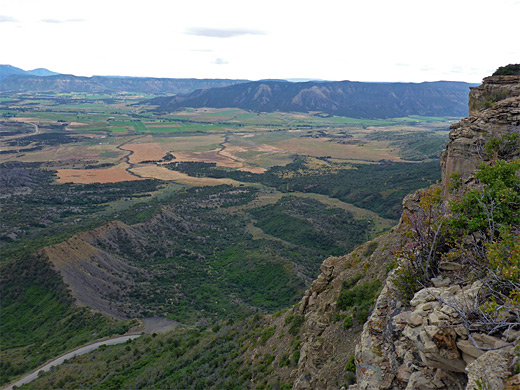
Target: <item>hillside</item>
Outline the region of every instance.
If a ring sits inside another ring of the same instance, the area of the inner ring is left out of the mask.
[[[246,82],[243,80],[215,79],[180,79],[158,78],[109,77],[101,76],[85,77],[57,74],[50,75],[44,74],[38,69],[31,72],[26,72],[22,71],[6,73],[4,77],[0,78],[0,92],[52,92],[57,93],[80,92],[98,92],[102,93],[125,92],[131,92],[149,94],[171,94],[188,93],[198,89],[223,87],[238,83]]]
[[[183,96],[156,98],[150,101],[160,111],[172,111],[185,107],[209,107],[218,108],[233,107],[260,112],[280,111],[285,112],[309,112],[316,111],[331,115],[338,115],[357,118],[380,118],[403,117],[411,115],[430,116],[444,116],[461,117],[467,115],[467,95],[470,84],[460,82],[402,83],[369,83],[345,81],[331,82],[308,82],[292,83],[280,81],[259,81],[243,83],[216,89],[202,89]]]

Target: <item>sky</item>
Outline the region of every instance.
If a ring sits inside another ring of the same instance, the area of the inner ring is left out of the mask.
[[[56,72],[81,76],[104,75],[117,75],[145,77],[262,79],[307,79],[400,82],[416,82],[441,80],[479,82],[500,66],[520,62],[520,0],[245,0],[0,0],[0,64],[8,64],[27,70],[43,67]]]

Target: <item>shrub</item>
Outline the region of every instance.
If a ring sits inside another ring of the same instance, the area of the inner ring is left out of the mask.
[[[379,293],[381,286],[381,282],[377,280],[366,282],[353,286],[359,279],[360,275],[356,275],[356,276],[347,281],[343,281],[343,285],[337,300],[337,306],[339,310],[352,310],[353,316],[345,316],[343,325],[344,329],[350,329],[353,325],[353,319],[360,323],[364,323],[368,317],[375,300]]]
[[[351,372],[355,373],[356,371],[355,361],[355,357],[356,356],[352,355],[347,362],[345,366],[345,370]]]
[[[495,159],[499,158],[503,159],[514,155],[520,151],[520,137],[519,133],[513,132],[509,132],[498,138],[496,137],[491,138],[485,145],[483,149],[486,154],[487,159]]]
[[[482,189],[474,189],[469,191],[459,200],[452,202],[451,207],[454,217],[450,220],[451,226],[464,229],[466,234],[474,232],[483,232],[490,240],[498,235],[500,228],[507,225],[520,225],[520,178],[515,174],[520,168],[520,160],[509,162],[499,160],[490,164],[482,163],[474,177],[482,184]]]
[[[303,315],[288,315],[285,320],[285,325],[291,325],[288,332],[292,335],[295,336],[297,335],[299,331],[301,326],[303,325],[305,318]]]
[[[396,272],[396,277],[393,282],[401,298],[409,300],[419,288],[430,284],[431,278],[437,276],[440,254],[445,248],[445,237],[447,233],[446,219],[447,211],[444,205],[440,185],[423,191],[419,204],[419,209],[413,213],[403,213],[403,222],[408,228],[406,235],[406,241],[402,247],[394,252],[395,259],[400,267]]]
[[[350,316],[346,316],[344,320],[343,327],[345,329],[350,329],[353,325],[353,318]]]
[[[508,64],[508,65],[500,67],[492,74],[492,76],[511,75],[520,75],[520,64]]]
[[[451,209],[449,215],[430,188],[421,199],[419,211],[403,219],[409,226],[408,234],[409,240],[403,248],[395,253],[400,265],[393,283],[401,297],[409,300],[421,286],[429,285],[431,277],[436,276],[440,272],[437,265],[446,260],[464,264],[463,271],[458,272],[455,277],[464,283],[470,283],[476,279],[484,283],[477,299],[463,305],[438,299],[456,310],[468,332],[475,328],[490,332],[497,332],[506,328],[520,326],[520,178],[518,174],[520,167],[520,160],[507,162],[502,159],[480,164],[475,176],[477,182],[474,188],[463,193],[450,203]]]
[[[378,242],[374,241],[371,241],[367,246],[363,254],[364,257],[368,257],[372,255],[377,248],[378,246]]]

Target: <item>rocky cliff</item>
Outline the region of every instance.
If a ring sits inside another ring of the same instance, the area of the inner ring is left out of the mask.
[[[520,389],[520,377],[518,373],[520,330],[518,319],[513,315],[508,326],[488,329],[470,316],[478,316],[483,293],[485,289],[481,280],[461,277],[466,265],[459,257],[439,264],[438,276],[432,279],[430,285],[417,291],[411,300],[401,298],[394,281],[397,276],[393,274],[388,278],[382,291],[377,300],[374,311],[364,326],[360,341],[356,349],[357,383],[356,389]],[[512,160],[520,157],[520,145],[517,140],[520,132],[520,76],[495,76],[486,78],[481,86],[472,89],[469,102],[471,116],[452,126],[450,141],[442,157],[443,177],[442,184],[444,193],[450,198],[449,187],[457,175],[460,185],[476,189],[475,172],[478,164],[486,159],[499,159]],[[507,134],[512,141],[508,150],[495,149],[495,155],[490,157],[490,150],[484,146],[492,139],[499,139]],[[405,199],[405,208],[413,213],[425,192],[419,192]],[[461,247],[469,247],[470,238],[460,236]],[[407,228],[401,223],[400,230],[405,233]],[[512,228],[518,232],[518,225]]]
[[[469,97],[469,106],[470,116],[451,126],[450,141],[441,158],[443,187],[447,187],[448,180],[457,171],[465,182],[471,177],[483,156],[483,147],[489,139],[502,135],[509,131],[518,131],[520,124],[520,76],[492,76],[484,79],[483,85],[472,88]],[[511,155],[510,159],[516,157]],[[516,151],[516,156],[520,153]]]
[[[295,308],[271,319],[269,325],[275,329],[274,335],[265,345],[255,347],[248,358],[253,362],[272,356],[278,383],[290,383],[293,389],[357,389],[361,390],[390,389],[396,390],[429,389],[520,389],[519,361],[520,321],[517,312],[510,325],[493,330],[472,322],[472,309],[478,311],[484,290],[482,281],[464,274],[467,265],[454,255],[437,265],[433,277],[406,299],[395,283],[401,267],[393,268],[400,259],[395,254],[402,250],[411,235],[407,224],[421,209],[432,193],[444,194],[443,208],[456,195],[449,190],[456,180],[461,189],[478,188],[475,172],[479,163],[486,159],[504,159],[510,161],[520,157],[520,143],[516,135],[520,134],[520,78],[516,76],[493,76],[485,79],[482,85],[471,90],[469,105],[472,115],[453,125],[449,143],[442,157],[443,179],[435,188],[412,193],[403,201],[405,213],[398,227],[357,249],[349,255],[325,260],[321,268],[321,274]],[[365,323],[358,317],[361,299],[370,302],[370,294],[366,294],[367,287],[379,292],[371,315]],[[514,142],[496,150],[493,157],[485,146],[492,139],[498,139],[508,133]],[[460,236],[459,241],[463,247],[471,238]],[[377,288],[380,280],[382,289]]]
[[[368,304],[376,297],[381,281],[385,280],[391,268],[388,264],[395,246],[399,241],[401,235],[397,232],[389,232],[359,247],[347,256],[326,258],[321,267],[321,273],[306,292],[299,304],[279,315],[273,315],[264,329],[273,329],[274,333],[264,345],[258,345],[246,352],[246,360],[250,360],[252,364],[260,364],[267,356],[271,356],[273,361],[270,384],[283,383],[292,385],[292,389],[313,389],[317,390],[338,389],[353,382],[355,378],[353,360],[356,344],[359,340],[364,317],[362,305],[359,300],[349,310],[339,310],[338,305],[338,297],[347,291],[362,298]],[[262,384],[256,382],[251,388]]]

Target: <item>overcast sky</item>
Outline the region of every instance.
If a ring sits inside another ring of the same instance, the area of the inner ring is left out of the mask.
[[[58,72],[84,76],[103,75],[145,76],[183,78],[238,78],[255,80],[269,78],[311,78],[331,80],[374,81],[408,81],[413,82],[443,80],[478,82],[498,67],[510,63],[520,63],[520,0],[264,0],[0,0],[0,64],[9,64],[26,70],[42,67]]]

